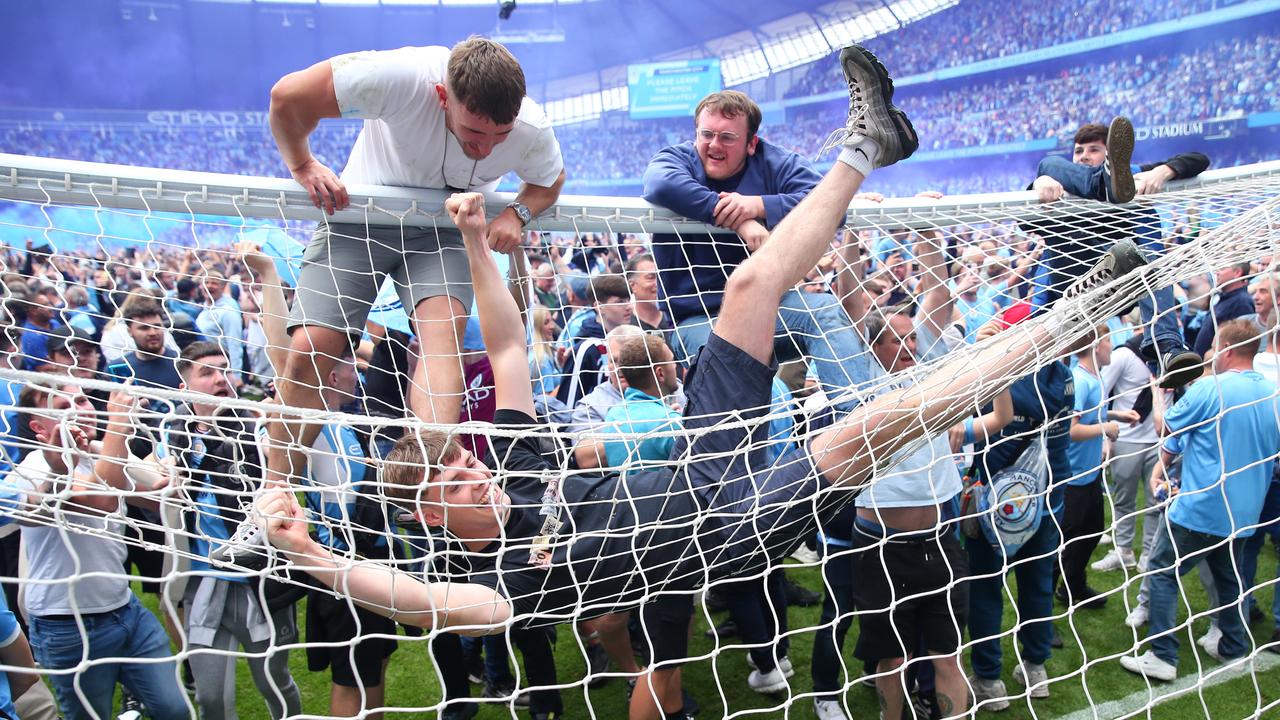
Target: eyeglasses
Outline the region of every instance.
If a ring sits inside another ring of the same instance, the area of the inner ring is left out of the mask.
[[[698,128],[695,134],[699,140],[710,143],[718,135],[722,144],[727,145],[731,145],[736,144],[743,136],[733,132],[724,131],[718,132],[703,128]]]

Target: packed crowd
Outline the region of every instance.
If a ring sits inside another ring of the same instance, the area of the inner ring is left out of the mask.
[[[1280,109],[1274,78],[1280,70],[1280,37],[1264,31],[1257,35],[1218,40],[1183,53],[1143,56],[1097,64],[1084,62],[1058,70],[1034,72],[1008,79],[982,80],[955,90],[911,85],[899,91],[903,108],[910,112],[925,141],[924,150],[943,150],[1069,136],[1074,120],[1086,112],[1102,117],[1128,111],[1138,125],[1151,126]],[[268,177],[287,175],[274,155],[273,142],[265,128],[187,129],[106,125],[96,128],[36,124],[0,129],[0,152],[175,169],[193,169]],[[556,134],[565,153],[570,189],[585,194],[609,194],[608,180],[639,179],[654,148],[687,139],[688,119],[632,121],[612,116],[605,120],[559,127]],[[763,125],[760,135],[811,157],[816,156],[831,128],[841,123],[843,109],[837,103],[791,110],[786,122]],[[1001,183],[983,166],[966,173],[951,167],[929,179],[933,186],[952,194],[1018,190],[1018,183]],[[311,139],[316,155],[332,165],[342,166],[359,129],[349,122],[324,123]]]
[[[1054,4],[1020,5],[1014,11],[1006,4],[989,0],[968,0],[912,23],[888,37],[870,39],[866,45],[905,76],[1007,56],[1071,41],[1107,35],[1123,30],[1187,16],[1223,6],[1222,0],[1185,0],[1157,5],[1133,0],[1114,2],[1107,0],[1091,0],[1068,6]],[[785,93],[788,98],[803,97],[843,88],[842,79],[829,63],[818,61]]]

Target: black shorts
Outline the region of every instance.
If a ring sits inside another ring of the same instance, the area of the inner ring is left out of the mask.
[[[346,687],[377,687],[383,683],[383,661],[397,649],[397,641],[388,637],[367,637],[371,635],[396,635],[396,624],[392,620],[352,604],[345,598],[337,598],[327,592],[313,591],[308,594],[306,633],[308,668],[314,673],[330,667],[333,684]],[[358,642],[351,642],[358,636],[364,637]]]
[[[692,596],[688,594],[664,593],[642,606],[640,627],[651,650],[651,663],[667,663],[667,667],[679,666],[689,655],[689,628],[694,609]]]
[[[160,527],[162,521],[158,516],[131,505],[127,505],[127,516],[141,524],[141,529],[131,523],[126,525],[125,531],[127,548],[127,554],[124,566],[125,573],[137,574],[144,592],[158,595],[161,591],[160,579],[164,573],[164,566],[166,553],[162,550],[147,550],[139,546],[138,542],[145,541],[159,547],[165,547],[166,540],[165,533]]]
[[[859,614],[860,630],[854,654],[859,660],[870,661],[919,655],[920,646],[932,654],[951,654],[958,648],[966,621],[967,583],[958,582],[968,574],[967,554],[963,552],[954,532],[948,531],[938,535],[913,535],[903,540],[891,539],[885,543],[856,526],[853,533],[854,567],[853,599]]]
[[[709,516],[699,533],[700,548],[713,579],[761,571],[768,560],[777,563],[816,531],[822,519],[832,515],[853,497],[850,491],[833,490],[817,471],[806,449],[788,451],[775,460],[768,459],[768,423],[763,421],[771,410],[773,378],[776,370],[713,333],[698,355],[685,387],[687,402],[683,424],[689,438],[678,437],[672,454]]]

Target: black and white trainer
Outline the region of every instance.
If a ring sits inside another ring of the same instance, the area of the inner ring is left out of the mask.
[[[1066,302],[1078,297],[1117,278],[1123,277],[1133,271],[1147,264],[1145,257],[1139,248],[1130,240],[1121,240],[1114,243],[1105,255],[1088,271],[1063,291],[1061,301]]]
[[[1130,120],[1120,115],[1112,120],[1108,130],[1105,168],[1109,183],[1107,190],[1109,202],[1123,204],[1131,202],[1136,195],[1136,186],[1131,164],[1135,141],[1135,132]]]
[[[240,523],[230,538],[210,553],[210,563],[216,567],[255,571],[265,568],[269,561],[268,548],[265,533],[259,525],[249,518]]]
[[[918,136],[908,116],[892,104],[894,90],[893,81],[885,67],[875,55],[857,44],[844,47],[840,53],[840,62],[848,87],[850,98],[849,111],[845,126],[833,132],[824,145],[822,152],[837,146],[847,147],[860,152],[859,143],[863,137],[873,140],[880,150],[878,158],[873,159],[873,167],[886,167],[911,156],[919,146]]]

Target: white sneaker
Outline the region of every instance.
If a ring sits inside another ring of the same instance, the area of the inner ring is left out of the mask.
[[[1134,629],[1139,629],[1148,622],[1149,616],[1149,611],[1147,605],[1139,604],[1130,611],[1126,617],[1124,622],[1127,627]]]
[[[1177,667],[1156,656],[1152,651],[1148,650],[1145,654],[1136,657],[1132,656],[1121,656],[1120,661],[1123,668],[1130,672],[1154,679],[1168,682],[1174,680],[1177,674]]]
[[[1136,565],[1136,569],[1138,573],[1146,573],[1148,570],[1148,558],[1145,554],[1137,560]]]
[[[751,690],[761,694],[770,694],[782,692],[788,688],[787,678],[779,667],[776,667],[768,673],[762,674],[757,670],[753,670],[748,677],[748,684]]]
[[[778,660],[776,666],[786,678],[790,678],[794,676],[795,672],[789,657],[785,656]],[[754,671],[759,669],[749,653],[747,656],[747,663]]]
[[[1049,679],[1045,666],[1023,661],[1013,669],[1013,678],[1019,683],[1030,690],[1030,697],[1036,699],[1050,698]]]
[[[988,680],[971,675],[968,679],[974,700],[975,707],[981,705],[980,709],[995,712],[1006,710],[1010,707],[1007,690],[1002,679]]]
[[[802,544],[789,556],[793,559],[802,564],[809,565],[815,565],[822,561],[822,555],[816,550],[811,549],[807,546]]]
[[[1215,658],[1219,658],[1218,651],[1218,646],[1222,636],[1222,632],[1217,625],[1211,625],[1209,629],[1204,635],[1197,639],[1197,644],[1209,654]]]
[[[1107,553],[1103,558],[1091,564],[1091,569],[1100,572],[1111,572],[1123,569],[1132,569],[1136,567],[1137,561],[1133,551],[1125,548],[1116,548]]]
[[[1108,533],[1104,533],[1099,539],[1099,546],[1112,546],[1114,543],[1114,539],[1112,535]]]
[[[839,702],[834,700],[825,700],[814,698],[814,705],[815,714],[818,720],[851,720]]]

